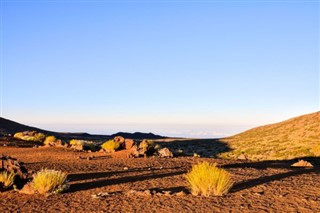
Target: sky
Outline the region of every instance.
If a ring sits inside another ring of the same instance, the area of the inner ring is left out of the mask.
[[[1,116],[22,123],[50,130],[66,132],[85,132],[103,134],[111,134],[119,131],[134,132],[139,131],[171,136],[211,138],[229,136],[256,126],[277,122],[299,115],[319,111],[319,1],[102,1],[72,1],[52,0],[29,1],[1,0]]]

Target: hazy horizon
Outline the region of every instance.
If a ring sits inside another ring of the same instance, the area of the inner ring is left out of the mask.
[[[200,2],[184,1],[93,1],[14,1],[1,1],[1,116],[24,124],[55,131],[81,132],[109,134],[121,131],[126,132],[148,132],[169,136],[194,137],[220,137],[232,135],[256,126],[278,122],[297,116],[319,111],[319,1],[251,1],[245,2],[225,1],[204,1]]]

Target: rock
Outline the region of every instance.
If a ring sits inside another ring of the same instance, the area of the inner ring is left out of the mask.
[[[135,145],[131,147],[130,152],[130,157],[139,157],[139,151],[137,145]]]
[[[9,157],[11,156],[0,155],[0,172],[1,170],[5,170],[8,172],[12,172],[19,176],[22,179],[26,179],[28,175],[28,171],[27,170],[23,165],[23,163],[18,161],[17,159],[13,158]]]
[[[167,148],[163,148],[159,150],[158,151],[159,157],[173,157],[173,153]]]
[[[237,159],[240,160],[248,160],[247,156],[243,153],[240,155],[239,155]]]
[[[134,140],[130,139],[125,139],[125,149],[130,150],[135,144]]]
[[[31,183],[26,183],[28,184],[25,184],[23,188],[20,190],[19,189],[19,193],[24,194],[30,194],[28,195],[33,194],[35,193],[35,191],[31,185]]]
[[[313,166],[310,162],[303,160],[301,160],[291,165],[291,167],[313,167]]]
[[[121,143],[124,143],[125,141],[124,137],[120,136],[116,136],[115,138],[114,136],[114,141]]]
[[[181,191],[174,194],[177,196],[186,196],[186,193],[184,191]]]

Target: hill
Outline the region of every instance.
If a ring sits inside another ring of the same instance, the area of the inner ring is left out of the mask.
[[[163,139],[168,138],[163,136],[152,134],[154,133],[144,133],[138,132],[132,133],[122,132],[118,132],[118,133],[111,135],[111,137],[120,136],[124,137],[125,138],[143,139]]]
[[[300,157],[320,157],[320,112],[316,112],[309,114],[300,116],[278,123],[258,127],[244,132],[228,138],[220,139],[224,142],[228,144],[232,151],[223,154],[224,157],[236,157],[243,153],[248,156],[249,159],[256,160],[262,160],[290,159]]]
[[[16,132],[31,131],[41,132],[47,135],[53,135],[59,138],[64,140],[77,139],[89,140],[98,141],[103,141],[112,138],[116,136],[122,136],[126,138],[137,139],[137,140],[144,139],[160,139],[167,138],[162,136],[153,134],[154,133],[143,133],[139,132],[133,133],[127,133],[121,132],[111,135],[98,135],[94,134],[94,135],[86,133],[71,133],[57,132],[45,130],[38,128],[22,124],[0,117],[0,136],[2,135],[15,134]]]

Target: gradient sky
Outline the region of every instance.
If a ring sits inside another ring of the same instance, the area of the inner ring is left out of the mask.
[[[141,131],[173,136],[198,137],[218,137],[234,134],[255,126],[279,121],[295,116],[319,110],[319,1],[201,1],[18,1],[10,0],[1,2],[2,30],[2,84],[2,116],[26,124],[57,131],[75,131],[106,134],[122,131]]]

